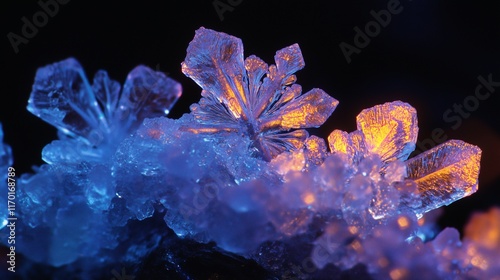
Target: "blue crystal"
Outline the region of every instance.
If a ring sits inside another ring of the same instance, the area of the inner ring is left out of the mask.
[[[110,79],[106,71],[101,70],[96,73],[91,86],[81,66],[73,57],[60,62],[38,69],[30,98],[28,102],[28,110],[57,128],[61,133],[63,139],[66,135],[76,141],[56,141],[44,149],[43,158],[47,163],[58,162],[78,161],[80,156],[87,159],[97,159],[111,155],[118,141],[138,127],[146,117],[166,116],[181,94],[181,85],[161,73],[144,66],[139,66],[130,72],[121,91],[119,83]]]
[[[186,58],[182,65],[183,73],[194,80],[203,89],[201,102],[190,106],[194,117],[203,126],[190,128],[196,132],[208,132],[235,131],[248,136],[254,141],[254,145],[265,159],[270,160],[284,151],[302,148],[307,135],[304,130],[288,131],[302,128],[317,127],[324,123],[338,105],[338,101],[319,89],[314,89],[302,95],[302,88],[295,83],[296,78],[293,74],[305,66],[299,46],[295,44],[278,51],[275,56],[276,65],[269,66],[255,55],[243,60],[243,47],[241,39],[201,27],[197,32],[194,39],[189,45]]]

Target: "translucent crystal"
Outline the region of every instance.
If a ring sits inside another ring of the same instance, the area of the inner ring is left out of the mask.
[[[200,27],[188,48],[185,60],[182,64],[183,73],[194,80],[203,90],[200,102],[191,106],[195,119],[204,126],[192,128],[192,131],[199,132],[237,131],[250,137],[264,158],[269,160],[283,151],[302,148],[308,133],[302,130],[285,133],[293,129],[317,127],[325,122],[339,102],[318,88],[303,94],[300,86],[295,83],[296,77],[292,74],[305,66],[299,46],[295,44],[278,51],[275,56],[275,65],[269,66],[255,55],[243,60],[243,47],[241,39]]]
[[[476,146],[457,140],[450,140],[407,161],[406,160],[407,168],[408,178],[414,180],[417,184],[423,205],[414,211],[421,214],[444,205],[447,205],[459,199],[474,193],[477,189],[480,164],[481,150]]]
[[[418,130],[416,110],[407,103],[397,101],[395,102],[387,103],[363,110],[357,117],[357,128],[363,133],[367,151],[370,153],[378,154],[384,162],[388,163],[397,159],[402,160],[406,160],[410,154],[415,149],[415,145],[417,138]]]
[[[38,69],[30,98],[28,102],[28,110],[60,130],[63,137],[68,136],[77,140],[71,143],[63,141],[55,142],[44,150],[43,159],[49,162],[76,160],[75,156],[82,155],[87,158],[100,157],[109,149],[113,152],[113,146],[116,142],[134,129],[147,117],[156,117],[166,115],[182,93],[180,85],[160,72],[156,72],[144,66],[139,66],[130,72],[121,93],[119,83],[110,79],[105,71],[101,70],[97,72],[91,86],[80,64],[73,57]],[[98,150],[93,148],[102,147]]]
[[[366,209],[369,205],[372,199],[373,193],[373,188],[370,179],[360,174],[358,174],[351,178],[349,183],[348,190],[345,195],[343,203],[343,207],[344,211],[349,210],[349,211],[356,210],[361,210]]]
[[[403,207],[408,207],[412,210],[405,210],[408,211],[413,211],[413,209],[417,209],[422,206],[422,202],[421,195],[418,189],[418,186],[416,182],[410,179],[406,179],[406,180],[399,182],[394,183],[394,188],[397,189],[400,195],[400,201]]]
[[[369,176],[373,182],[378,182],[374,190],[376,194],[369,212],[377,219],[389,215],[388,211],[397,203],[397,196],[401,198],[398,213],[413,212],[420,217],[424,213],[455,201],[476,191],[479,168],[480,149],[460,141],[452,140],[430,150],[417,157],[404,162],[414,149],[418,131],[416,112],[411,106],[399,101],[375,106],[364,110],[357,116],[358,130],[350,133],[334,129],[328,138],[329,146],[332,153],[344,154],[363,176]],[[384,201],[383,197],[387,197],[386,191],[393,193],[392,188],[386,189],[387,183],[392,184],[398,190],[399,195],[394,194],[395,201]],[[383,162],[381,166],[374,160],[374,156],[380,157]]]
[[[304,66],[299,46],[293,45],[276,52],[275,65],[269,66],[253,55],[244,60],[242,42],[235,37],[201,28],[190,45],[182,70],[202,87],[202,99],[191,107],[192,113],[175,120],[163,117],[180,94],[180,86],[163,75],[143,66],[136,67],[128,76],[123,89],[100,70],[90,86],[77,62],[71,59],[39,69],[28,108],[59,129],[59,139],[46,146],[41,156],[49,163],[34,168],[34,174],[19,175],[16,197],[16,256],[24,256],[19,278],[33,279],[32,271],[56,271],[54,279],[100,279],[108,276],[111,267],[151,263],[167,278],[207,278],[192,272],[192,260],[222,263],[229,259],[259,265],[270,271],[268,277],[249,277],[253,279],[289,278],[310,279],[348,278],[357,279],[495,279],[499,274],[499,210],[473,217],[461,242],[457,230],[447,229],[437,235],[437,211],[424,213],[476,191],[481,151],[474,146],[454,139],[405,162],[416,142],[417,126],[415,109],[400,101],[379,105],[362,111],[357,117],[358,129],[349,133],[334,129],[328,138],[329,153],[323,139],[308,135],[304,128],[321,125],[335,108],[337,101],[316,88],[304,95],[293,74]],[[0,147],[0,164],[5,168],[12,164],[10,149],[3,143]],[[7,246],[9,230],[0,227],[0,242]],[[217,278],[240,279],[218,274]],[[139,278],[149,279],[150,273]]]
[[[325,141],[323,139],[313,135],[306,139],[305,144],[305,151],[304,151],[306,158],[306,165],[311,166],[318,166],[322,164],[327,155],[327,149]]]
[[[344,131],[338,130],[333,130],[328,137],[328,142],[330,150],[333,153],[339,153],[346,154],[349,158],[353,157],[355,152],[355,148],[352,142],[352,140],[348,133]]]
[[[174,105],[182,93],[181,85],[161,72],[155,71],[145,66],[140,65],[133,69],[128,75],[118,102],[118,108],[117,116],[121,122],[125,122],[125,127],[129,126],[134,128],[141,124],[145,118],[151,118],[165,116],[169,114],[170,110]]]
[[[406,160],[415,147],[418,132],[417,117],[415,109],[408,104],[400,101],[397,101],[375,106],[371,108],[363,110],[357,117],[357,130],[351,133],[338,130],[332,131],[328,138],[330,149],[332,153],[345,153],[355,165],[360,159],[369,154],[375,154],[381,157],[384,163],[383,170],[391,162],[397,160]]]
[[[369,208],[369,211],[372,215],[374,219],[379,219],[383,218],[387,216],[392,216],[395,214],[400,201],[400,194],[397,189],[395,189],[392,185],[388,184],[381,183],[375,191],[375,195],[373,199]]]
[[[301,149],[297,151],[287,152],[281,154],[276,157],[270,162],[271,166],[275,169],[278,174],[285,175],[293,171],[302,171],[305,166],[305,158],[304,153]]]

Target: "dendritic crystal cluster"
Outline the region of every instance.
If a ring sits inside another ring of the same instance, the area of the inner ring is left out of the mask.
[[[458,140],[451,140],[410,159],[417,140],[418,130],[416,110],[406,103],[395,101],[363,110],[357,117],[357,130],[350,132],[333,130],[327,140],[309,135],[305,129],[322,125],[339,103],[319,88],[303,93],[294,73],[305,66],[298,44],[278,50],[271,66],[255,56],[244,58],[241,39],[200,27],[188,48],[181,70],[202,88],[202,99],[191,107],[191,112],[176,120],[165,117],[181,94],[181,85],[162,74],[140,65],[127,76],[123,89],[103,71],[97,72],[91,85],[76,59],[69,59],[38,69],[27,110],[58,128],[60,137],[45,147],[41,156],[47,163],[37,168],[33,174],[24,174],[18,183],[19,216],[17,249],[33,262],[57,268],[53,277],[66,280],[73,273],[90,280],[111,265],[129,266],[141,274],[140,262],[156,257],[179,278],[198,279],[190,273],[175,242],[191,239],[199,244],[216,243],[212,249],[254,260],[274,279],[339,279],[356,270],[357,278],[392,279],[491,279],[500,274],[499,210],[475,217],[466,229],[466,237],[461,241],[456,229],[446,229],[436,236],[434,210],[477,191],[481,149]],[[4,145],[0,151],[1,166],[11,165],[10,149]],[[161,247],[164,253],[154,254]]]
[[[37,73],[28,105],[29,111],[57,128],[59,132],[61,140],[55,141],[46,147],[42,154],[43,159],[48,163],[89,161],[90,160],[102,161],[106,157],[112,156],[115,147],[121,140],[142,123],[143,119],[167,115],[181,94],[181,88],[180,84],[162,74],[144,66],[138,66],[129,73],[122,89],[119,83],[110,79],[106,71],[100,70],[95,75],[91,86],[80,64],[73,57],[39,69]]]

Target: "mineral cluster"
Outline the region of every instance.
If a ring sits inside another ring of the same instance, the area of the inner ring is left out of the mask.
[[[27,110],[58,128],[59,138],[43,148],[42,157],[46,164],[37,167],[33,174],[23,174],[18,183],[18,249],[35,269],[42,269],[54,278],[68,279],[75,275],[80,279],[118,276],[122,266],[130,269],[129,274],[148,275],[141,263],[160,263],[160,274],[183,279],[202,279],[188,265],[184,241],[201,250],[210,250],[228,258],[256,263],[264,273],[258,277],[241,273],[238,279],[341,279],[352,274],[361,279],[493,279],[500,274],[499,210],[473,217],[462,241],[456,229],[448,228],[437,235],[434,210],[477,191],[481,150],[476,146],[453,139],[408,160],[418,136],[417,111],[405,102],[395,101],[363,110],[357,117],[357,130],[350,132],[333,130],[326,140],[309,134],[305,129],[322,125],[336,108],[339,102],[319,88],[303,93],[294,73],[305,66],[299,45],[295,44],[277,51],[271,66],[253,54],[245,59],[241,39],[200,27],[188,48],[181,70],[202,88],[200,101],[191,106],[191,112],[176,120],[165,117],[182,93],[180,84],[160,73],[143,66],[137,67],[127,76],[123,88],[104,71],[97,72],[91,84],[79,63],[72,58],[38,69]],[[0,150],[0,164],[4,169],[11,164],[10,149],[4,144]],[[213,279],[225,272],[212,273]],[[0,212],[5,222],[7,213]]]

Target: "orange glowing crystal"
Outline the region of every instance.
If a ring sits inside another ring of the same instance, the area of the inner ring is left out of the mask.
[[[185,129],[197,133],[215,133],[225,131],[237,132],[250,137],[264,159],[270,160],[282,152],[303,148],[308,133],[302,128],[317,127],[322,125],[338,105],[338,101],[317,87],[302,95],[301,85],[295,84],[296,77],[293,73],[303,68],[305,64],[298,43],[275,52],[275,65],[269,66],[259,58],[253,55],[245,59],[243,57],[243,45],[240,39],[226,34],[203,28],[196,30],[196,36],[189,45],[186,58],[182,64],[182,72],[202,87],[202,99],[191,107],[194,118],[199,125]]]
[[[379,172],[383,177],[366,174],[376,181],[386,180],[388,184],[394,184],[398,190],[403,191],[400,203],[399,212],[411,211],[420,216],[424,213],[455,201],[471,194],[477,190],[480,165],[481,150],[476,146],[457,140],[450,140],[411,159],[406,160],[415,148],[418,130],[416,110],[408,104],[400,101],[394,101],[363,110],[357,117],[357,130],[349,133],[335,129],[328,137],[329,146],[332,153],[345,154],[353,164],[358,164],[368,157],[380,159],[382,163]],[[389,199],[388,194],[382,194],[382,197],[376,197],[372,203],[372,208],[388,207],[388,203],[383,202]],[[405,186],[410,186],[416,184],[418,193],[413,200],[418,199],[418,203],[404,199],[404,196],[413,195],[413,190],[408,189],[408,194],[404,194]],[[375,219],[381,218],[388,214],[386,210],[369,209]],[[406,178],[405,182],[399,181],[396,173],[401,172],[401,165],[397,163],[404,161],[407,170],[401,174]]]

